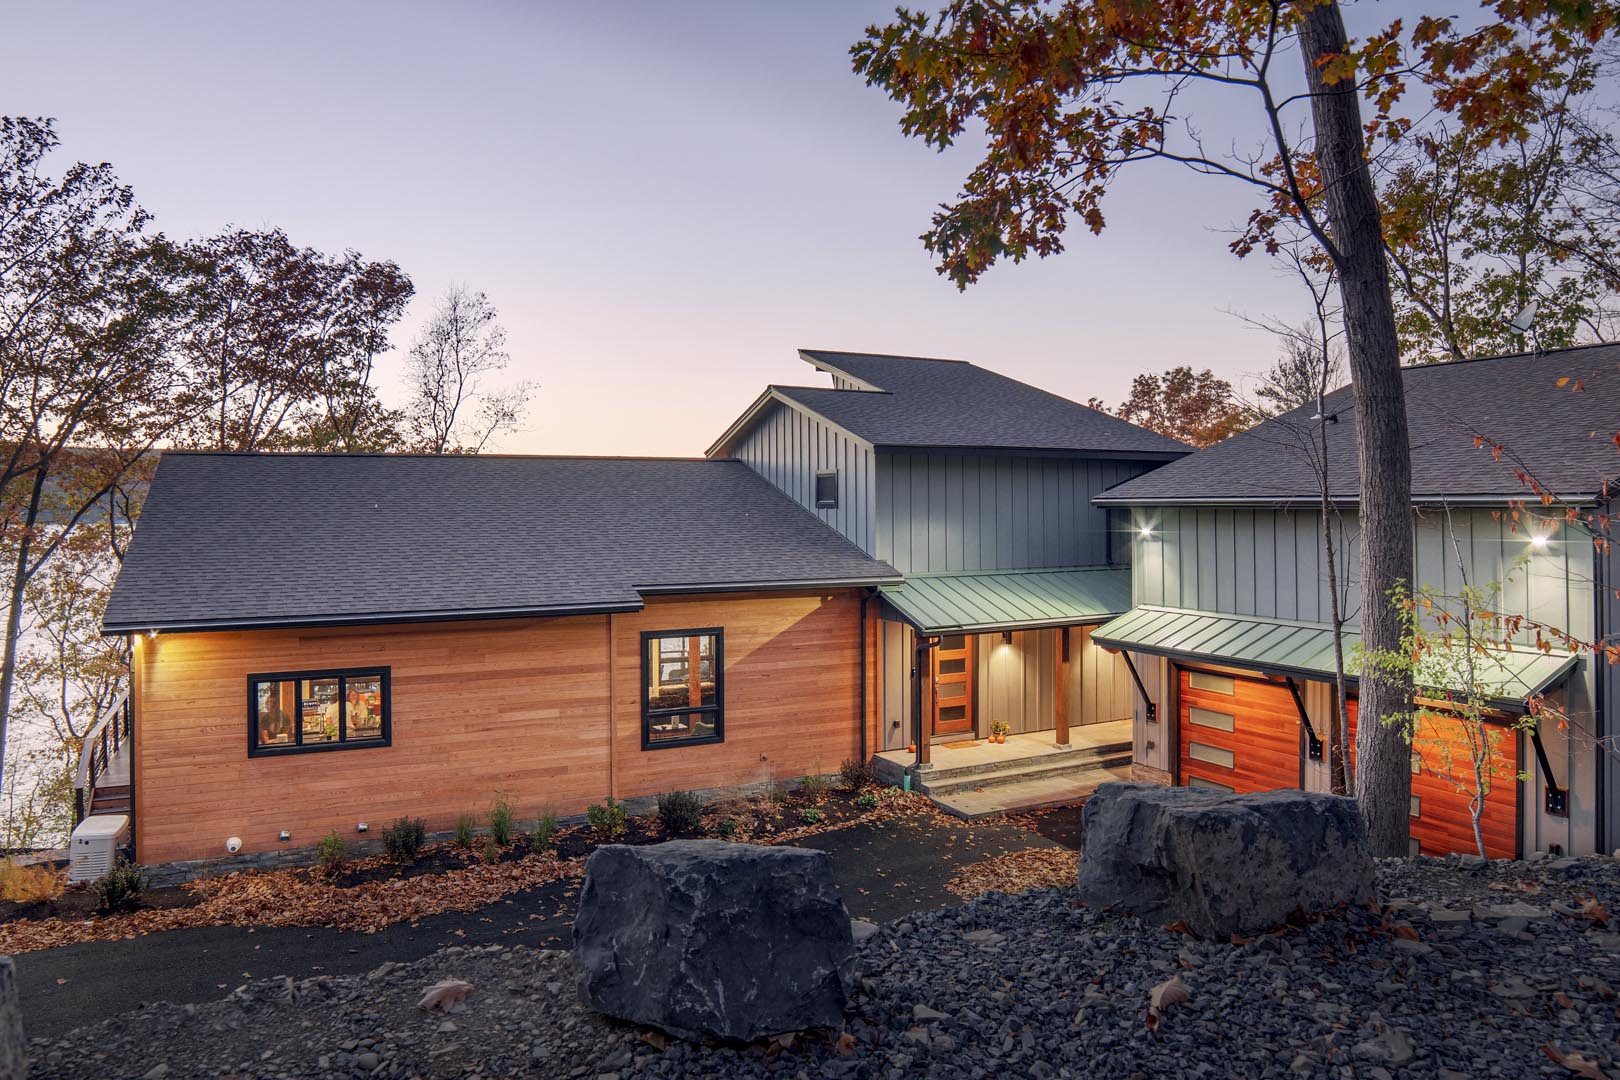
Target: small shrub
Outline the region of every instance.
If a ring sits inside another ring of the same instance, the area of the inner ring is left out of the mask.
[[[659,795],[657,802],[657,814],[665,830],[673,834],[693,833],[699,826],[704,805],[702,798],[690,791],[674,791]]]
[[[840,767],[840,775],[842,782],[846,789],[852,792],[859,791],[873,782],[874,778],[873,768],[870,761],[852,758],[844,761]]]
[[[147,883],[144,869],[121,858],[116,865],[94,886],[98,899],[98,910],[104,913],[112,913],[135,909]]]
[[[627,814],[623,806],[609,794],[604,803],[588,806],[586,815],[588,823],[599,838],[615,841],[623,838],[627,832]]]
[[[486,864],[494,865],[499,859],[500,848],[493,833],[485,838],[485,842],[482,851],[482,861]]]
[[[333,876],[342,868],[346,854],[346,848],[342,837],[334,830],[322,838],[317,845],[317,863],[319,871],[328,877]]]
[[[50,901],[60,895],[65,885],[65,875],[46,864],[18,865],[12,860],[8,859],[0,863],[0,900],[21,903],[33,903]]]
[[[800,790],[807,795],[814,795],[822,793],[828,790],[829,784],[824,776],[816,774],[808,774],[801,779]]]
[[[777,803],[785,802],[788,798],[789,794],[785,786],[781,783],[777,781],[771,781],[769,787],[768,796],[771,801]]]
[[[470,813],[462,813],[457,820],[453,835],[453,841],[456,846],[465,850],[472,850],[474,834],[477,827],[477,817]]]
[[[399,818],[383,830],[383,842],[386,853],[394,860],[406,863],[414,862],[425,844],[426,831],[424,821],[419,818]]]
[[[555,810],[548,809],[540,812],[537,818],[532,836],[534,849],[542,851],[550,847],[558,830],[558,816]]]
[[[495,801],[490,814],[490,836],[496,844],[503,847],[510,844],[514,833],[513,810],[508,800],[502,796]]]
[[[719,833],[722,839],[732,839],[738,830],[738,823],[735,818],[727,817],[720,822],[718,828]]]
[[[875,809],[879,806],[880,800],[878,795],[873,792],[865,792],[857,797],[856,802],[857,806],[864,810],[870,810]]]
[[[816,824],[822,822],[825,816],[821,810],[812,807],[808,807],[801,810],[799,815],[802,821],[806,824]]]

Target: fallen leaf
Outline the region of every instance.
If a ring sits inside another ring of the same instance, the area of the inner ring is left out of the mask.
[[[649,1030],[642,1033],[641,1039],[649,1045],[660,1051],[664,1049],[666,1045],[666,1037],[661,1031],[653,1030]]]
[[[450,1011],[452,1007],[464,1000],[474,989],[470,983],[456,979],[445,979],[428,988],[418,1003],[418,1009],[430,1010]]]
[[[855,1048],[855,1039],[849,1032],[843,1032],[838,1037],[834,1045],[837,1052],[841,1055],[846,1055],[853,1052]]]
[[[1190,994],[1182,977],[1179,973],[1167,980],[1155,986],[1150,993],[1149,1024],[1150,1029],[1156,1027],[1159,1019],[1163,1017],[1171,1005],[1190,1002]]]
[[[1543,1053],[1554,1062],[1576,1075],[1592,1080],[1608,1080],[1607,1076],[1593,1060],[1587,1058],[1575,1051],[1562,1052],[1554,1044],[1549,1043],[1542,1046]]]

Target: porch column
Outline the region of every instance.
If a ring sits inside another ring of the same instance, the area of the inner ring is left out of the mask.
[[[1070,665],[1070,632],[1068,627],[1058,628],[1058,653],[1056,669],[1055,728],[1055,740],[1058,745],[1068,745],[1070,741],[1068,696],[1067,687]]]

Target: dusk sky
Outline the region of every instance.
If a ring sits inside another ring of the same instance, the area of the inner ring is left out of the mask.
[[[882,2],[527,4],[52,4],[9,7],[0,94],[6,113],[55,116],[64,142],[55,162],[110,160],[171,237],[200,236],[234,225],[284,228],[296,243],[396,260],[414,279],[418,294],[384,365],[383,396],[397,400],[396,370],[420,319],[452,280],[489,293],[508,329],[513,375],[540,383],[525,429],[498,448],[532,453],[699,454],[769,382],[824,384],[795,354],[799,346],[964,358],[1075,399],[1120,400],[1135,373],[1189,362],[1237,380],[1269,367],[1275,344],[1230,313],[1296,315],[1304,298],[1268,258],[1234,259],[1220,230],[1245,217],[1253,196],[1237,185],[1152,166],[1125,175],[1106,207],[1111,225],[1100,239],[1076,229],[1062,257],[996,269],[964,295],[938,275],[917,237],[977,160],[972,146],[941,154],[899,134],[899,107],[851,73],[847,47],[893,7]]]

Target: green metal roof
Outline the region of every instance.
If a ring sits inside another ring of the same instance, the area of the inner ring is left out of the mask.
[[[1172,657],[1196,658],[1275,673],[1323,680],[1334,677],[1333,633],[1328,625],[1270,618],[1148,606],[1141,606],[1094,630],[1092,641],[1103,646]],[[1523,711],[1524,699],[1547,690],[1577,664],[1579,656],[1566,653],[1545,654],[1529,648],[1524,650],[1486,649],[1490,661],[1481,675],[1494,704]],[[1352,627],[1344,630],[1344,648],[1347,665],[1360,641],[1359,631]]]
[[[1100,622],[1129,608],[1130,582],[1128,569],[1104,567],[1069,567],[1048,569],[908,575],[903,584],[880,587],[882,598],[905,620],[925,634],[1064,626]]]

